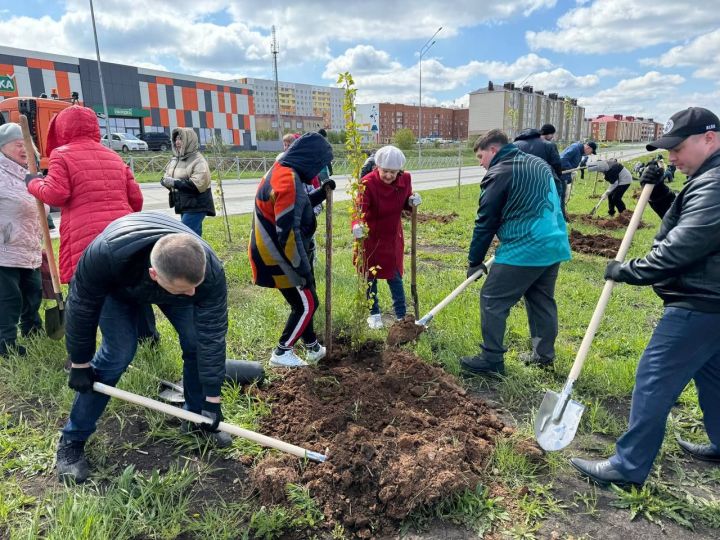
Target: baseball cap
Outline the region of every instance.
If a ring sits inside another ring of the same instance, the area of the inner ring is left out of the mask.
[[[596,155],[597,153],[597,144],[593,141],[589,141],[586,143],[592,150],[592,154]]]
[[[646,145],[647,151],[653,151],[657,149],[671,149],[675,147],[685,140],[688,136],[704,133],[708,131],[720,131],[720,121],[716,115],[707,109],[698,107],[690,107],[672,115],[670,119],[665,124],[661,138]]]

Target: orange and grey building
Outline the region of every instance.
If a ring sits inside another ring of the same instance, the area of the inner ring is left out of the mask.
[[[200,144],[205,144],[215,137],[221,138],[226,144],[236,149],[253,150],[257,148],[255,120],[254,92],[250,85],[147,69],[126,65],[102,62],[102,71],[111,131],[138,134],[148,132],[169,132],[176,127],[191,127],[198,133]],[[9,97],[38,97],[44,94],[50,97],[54,91],[62,98],[69,98],[75,91],[83,104],[94,109],[100,115],[104,117],[97,62],[92,60],[0,46],[0,100]],[[105,119],[99,118],[100,125],[104,127]]]

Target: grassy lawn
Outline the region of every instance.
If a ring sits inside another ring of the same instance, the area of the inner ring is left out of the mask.
[[[423,537],[560,538],[653,538],[663,533],[668,538],[717,538],[720,534],[720,468],[704,467],[683,457],[673,439],[677,433],[690,440],[703,440],[704,435],[694,387],[688,387],[673,410],[665,442],[651,477],[642,489],[630,491],[596,489],[575,476],[567,461],[570,456],[607,456],[626,425],[636,364],[663,309],[650,288],[617,286],[573,395],[587,406],[576,440],[564,451],[531,458],[519,449],[532,435],[532,419],[546,389],[561,390],[603,285],[604,258],[573,253],[573,260],[562,266],[556,293],[560,316],[557,362],[551,371],[524,366],[517,355],[530,349],[526,315],[522,305],[513,309],[507,324],[507,376],[501,380],[475,379],[465,385],[500,409],[503,420],[518,426],[517,434],[497,445],[487,470],[488,486],[449,497],[436,507],[419,509],[404,525],[404,530]],[[65,356],[63,343],[40,339],[30,343],[30,355],[26,359],[12,358],[0,362],[0,538],[219,538],[349,538],[343,527],[322,528],[323,516],[305,486],[288,485],[288,505],[262,506],[249,488],[247,475],[263,449],[238,438],[231,449],[215,450],[190,435],[181,435],[174,420],[118,401],[111,401],[98,431],[88,444],[88,454],[95,471],[90,484],[70,489],[57,484],[53,463],[57,432],[66,419],[73,398],[62,369]],[[205,220],[206,237],[226,263],[230,303],[229,357],[268,361],[288,311],[279,293],[251,286],[247,251],[249,216],[232,217],[233,244],[226,245],[221,218]],[[464,186],[459,196],[455,188],[424,192],[420,213],[458,216],[447,223],[430,219],[418,225],[418,280],[421,309],[424,314],[465,278],[466,258],[478,196],[478,186]],[[429,331],[407,347],[423,359],[457,375],[459,356],[477,353],[480,340],[478,288],[475,284],[433,319]],[[153,397],[157,394],[157,378],[177,380],[182,372],[179,345],[167,320],[158,320],[163,342],[158,351],[143,347],[120,383],[121,388]],[[353,275],[347,204],[335,205],[333,240],[333,327],[336,334],[346,335],[353,316]],[[273,405],[228,384],[224,389],[224,413],[230,422],[255,430]],[[642,256],[649,248],[660,220],[648,209],[643,220],[649,225],[638,231],[629,256]],[[594,174],[577,183],[568,210],[587,214],[597,201],[590,196]],[[318,294],[324,299],[324,213],[318,233]],[[601,231],[588,224],[572,224],[583,233],[622,236],[622,231]],[[390,310],[389,292],[380,284],[381,307]],[[316,318],[320,336],[324,325],[321,307]],[[633,186],[624,197],[634,207]],[[383,340],[384,331],[366,337]],[[409,270],[404,283],[409,294]]]

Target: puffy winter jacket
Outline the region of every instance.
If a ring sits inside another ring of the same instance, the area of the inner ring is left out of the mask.
[[[322,136],[316,133],[307,133],[295,141],[263,177],[256,192],[255,206],[248,252],[252,269],[253,283],[260,286],[274,288],[288,288],[305,285],[314,279],[308,257],[311,239],[317,225],[313,207],[325,201],[326,191],[321,187],[309,193],[305,188],[333,158],[332,148]]]
[[[90,108],[74,106],[61,111],[51,122],[48,139],[58,145],[51,151],[48,175],[31,181],[28,187],[30,193],[47,204],[61,208],[59,264],[61,282],[68,283],[83,252],[93,239],[111,222],[119,217],[142,210],[143,197],[130,169],[115,152],[100,144],[100,131],[96,115]]]
[[[190,229],[172,217],[157,213],[135,213],[114,221],[88,246],[79,262],[71,286],[67,304],[66,345],[69,356],[76,363],[90,362],[96,349],[96,333],[103,304],[106,297],[110,296],[124,302],[141,305],[156,304],[161,306],[165,304],[180,306],[189,305],[193,307],[197,340],[197,353],[199,377],[207,397],[219,395],[224,376],[226,353],[226,334],[228,329],[226,280],[222,263],[209,245],[203,242],[207,260],[204,281],[197,287],[193,296],[171,295],[148,276],[150,251],[160,237],[175,233],[191,233]]]
[[[638,285],[651,285],[667,306],[714,313],[720,312],[720,200],[720,151],[705,161],[694,176],[688,178],[680,192],[676,195],[664,184],[655,185],[650,201],[651,206],[663,219],[651,251],[645,257],[628,261],[617,270],[618,281]]]
[[[204,213],[210,216],[216,216],[211,187],[211,179],[209,166],[205,158],[198,150],[199,146],[197,134],[192,128],[176,128],[172,131],[173,159],[167,164],[165,175],[175,179],[174,187],[171,191],[169,201],[177,214],[188,213]],[[181,138],[182,144],[180,151],[175,147],[176,138]]]
[[[493,237],[497,234],[501,244],[495,254],[497,263],[520,266],[547,266],[570,259],[570,248],[564,219],[552,172],[544,160],[520,151],[512,144],[507,144],[493,158],[481,183],[479,206],[468,257],[469,267],[482,263]]]

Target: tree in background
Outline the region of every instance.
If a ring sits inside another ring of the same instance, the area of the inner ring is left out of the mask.
[[[403,128],[396,131],[393,137],[393,141],[395,145],[402,150],[408,150],[412,149],[415,144],[416,140],[415,136],[412,130],[408,128]]]

